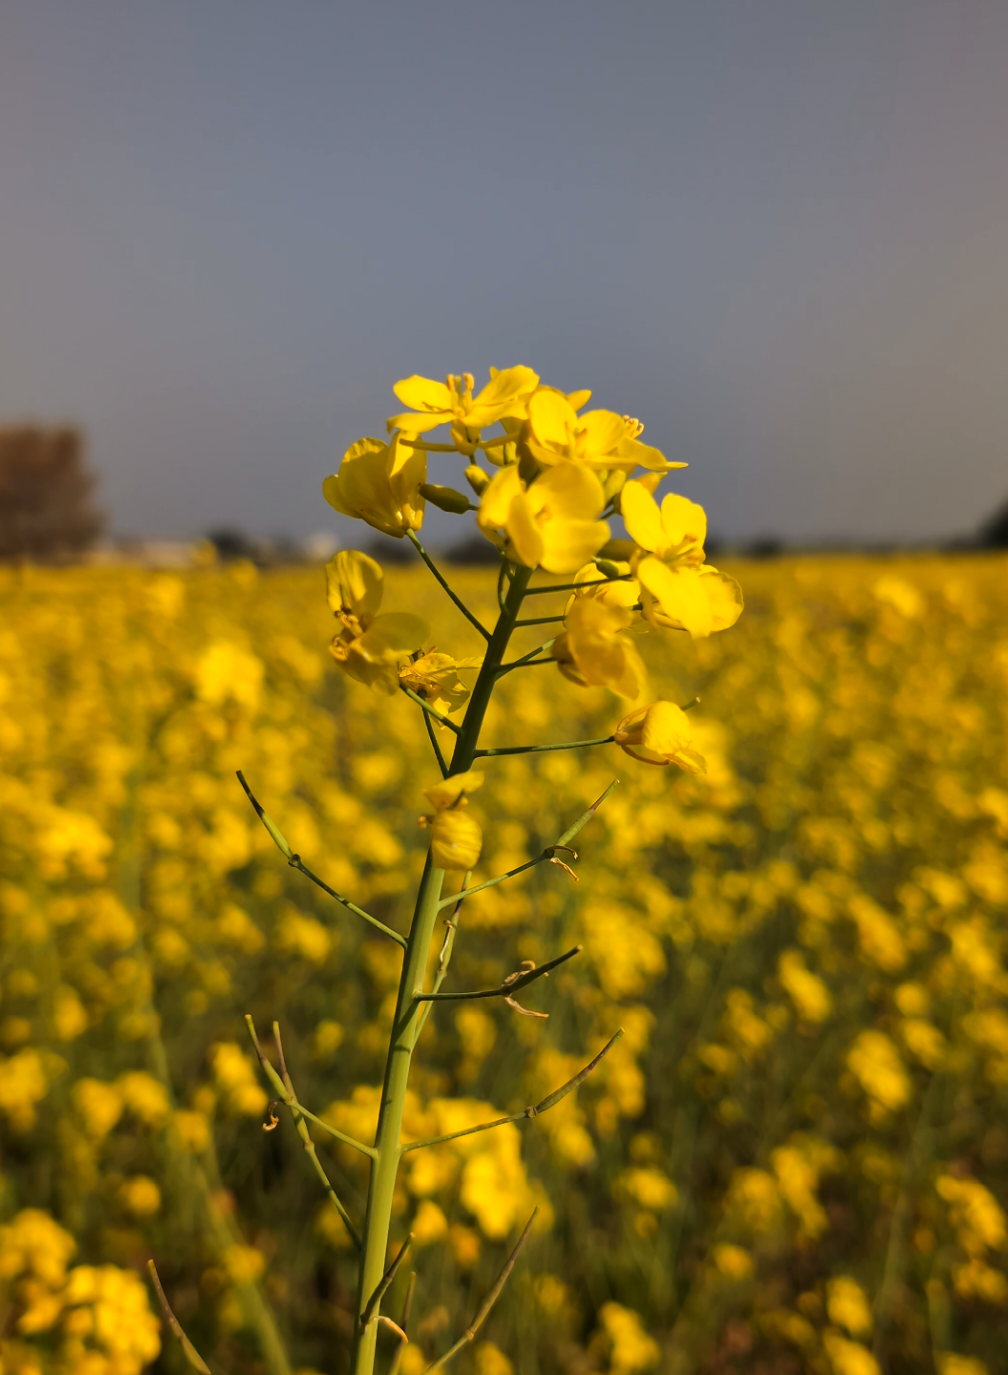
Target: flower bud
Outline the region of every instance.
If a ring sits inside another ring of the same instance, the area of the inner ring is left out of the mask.
[[[658,701],[646,707],[639,708],[622,719],[615,730],[615,741],[628,755],[641,761],[660,766],[675,764],[685,771],[694,774],[706,774],[706,763],[702,755],[692,748],[693,732],[685,711],[673,703]]]
[[[481,496],[483,492],[492,480],[490,476],[476,464],[472,464],[465,469],[465,476],[470,486],[477,496]]]
[[[440,869],[469,870],[474,868],[479,858],[482,844],[482,831],[480,826],[466,810],[446,810],[438,812],[432,824],[431,853],[434,865]]]
[[[462,514],[471,509],[471,504],[465,495],[453,488],[441,485],[424,483],[419,489],[420,495],[436,507],[448,513]]]

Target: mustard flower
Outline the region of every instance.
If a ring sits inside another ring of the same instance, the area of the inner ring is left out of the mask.
[[[399,668],[399,681],[443,714],[448,714],[463,705],[470,695],[470,689],[459,676],[459,669],[478,669],[483,661],[478,658],[456,660],[449,654],[437,652],[435,647],[426,653],[415,655]],[[440,726],[435,717],[434,726]]]
[[[559,463],[527,485],[514,464],[501,469],[484,490],[476,520],[479,526],[494,543],[502,542],[507,556],[529,568],[540,566],[551,573],[571,573],[589,560],[608,539],[608,525],[596,519],[606,503],[599,479],[585,467],[572,463]]]
[[[658,701],[648,706],[640,708],[629,714],[620,721],[615,732],[615,741],[628,755],[641,761],[660,766],[675,764],[685,771],[694,774],[706,774],[706,761],[692,746],[692,731],[688,715],[676,704],[665,701]]]
[[[575,402],[588,397],[591,393],[574,393],[570,398],[553,388],[539,387],[528,400],[528,423],[523,429],[523,437],[529,451],[538,462],[549,466],[566,461],[582,463],[597,469],[631,471],[638,465],[661,472],[687,465],[668,462],[658,450],[640,443],[638,437],[643,431],[643,425],[636,419],[600,409],[578,416]]]
[[[609,606],[618,607],[634,613],[640,597],[640,585],[636,579],[629,576],[630,564],[624,561],[613,561],[613,567],[623,580],[617,580],[601,571],[594,562],[588,563],[578,570],[573,579],[577,587],[568,600],[565,614],[569,614],[576,598],[592,598]]]
[[[426,452],[410,446],[405,436],[397,433],[389,445],[378,439],[365,437],[359,440],[346,451],[337,474],[331,475],[324,480],[323,491],[326,500],[341,514],[360,519],[385,534],[401,539],[407,529],[420,530],[423,520],[424,498],[419,489],[426,483]]]
[[[421,825],[431,824],[431,854],[435,866],[442,869],[471,870],[479,859],[482,843],[482,831],[477,821],[462,810],[467,804],[468,794],[482,785],[485,775],[476,769],[449,777],[424,792],[436,808],[433,817],[420,817]]]
[[[358,551],[340,551],[326,566],[328,604],[343,627],[330,646],[330,653],[342,669],[352,678],[388,693],[394,692],[399,684],[397,662],[415,649],[429,633],[428,623],[409,613],[378,614],[383,594],[383,573],[379,563]]]
[[[453,425],[453,431],[478,431],[507,417],[524,419],[528,398],[538,384],[538,375],[530,368],[521,365],[501,370],[490,368],[490,382],[473,398],[474,377],[467,373],[460,377],[449,375],[444,383],[415,375],[400,381],[394,387],[395,396],[411,411],[390,418],[387,423],[389,433],[398,427],[412,434],[422,434],[443,424]]]
[[[620,506],[628,532],[638,547],[630,563],[641,585],[644,614],[655,625],[686,630],[694,638],[701,638],[735,624],[743,609],[742,591],[734,579],[703,562],[707,523],[704,508],[676,494],[667,494],[659,507],[653,495],[642,482],[632,481],[626,483],[620,495]]]
[[[633,622],[633,613],[625,608],[611,605],[592,597],[576,597],[565,619],[565,629],[554,641],[551,652],[564,676],[579,686],[603,686],[627,698],[637,698],[646,680],[646,670],[638,652],[627,635],[623,633]]]

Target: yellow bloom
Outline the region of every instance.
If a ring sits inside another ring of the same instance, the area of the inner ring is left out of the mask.
[[[636,579],[628,576],[622,581],[615,580],[600,571],[593,561],[585,565],[576,572],[573,581],[578,587],[568,600],[565,614],[569,614],[576,598],[583,597],[595,599],[605,604],[633,612],[640,598],[640,586]],[[628,575],[630,571],[629,562],[615,561],[613,565],[621,575]]]
[[[629,699],[638,696],[646,679],[646,670],[638,652],[628,637],[621,633],[633,622],[633,614],[624,608],[609,605],[595,598],[576,598],[565,620],[565,629],[554,641],[551,652],[565,677],[580,686],[604,686]]]
[[[688,716],[678,705],[669,702],[660,701],[638,709],[622,719],[615,730],[615,741],[628,755],[642,761],[661,766],[674,763],[684,770],[694,774],[706,774],[706,763],[702,755],[691,748],[692,730]]]
[[[550,466],[568,460],[607,471],[617,469],[628,472],[639,466],[662,472],[687,465],[681,463],[669,463],[658,450],[639,443],[637,436],[644,430],[639,421],[602,409],[591,411],[579,416],[572,401],[580,400],[580,394],[569,397],[549,387],[539,387],[528,400],[528,423],[522,434],[530,454],[541,463]]]
[[[467,794],[482,786],[485,776],[481,771],[472,770],[447,778],[424,792],[436,808],[434,817],[421,817],[421,824],[432,823],[431,854],[435,866],[442,869],[471,870],[478,860],[482,844],[482,832],[478,823],[462,810],[467,804]]]
[[[394,388],[395,396],[412,411],[391,417],[387,423],[389,433],[399,427],[413,434],[422,434],[443,424],[451,424],[454,431],[478,431],[507,417],[524,419],[528,398],[538,383],[538,375],[531,369],[520,365],[502,370],[490,369],[490,382],[474,398],[472,394],[474,382],[472,374],[448,376],[445,383],[414,375],[397,383]]]
[[[330,644],[330,653],[343,670],[354,679],[392,694],[398,686],[398,662],[417,647],[429,633],[428,623],[408,613],[377,614],[383,595],[383,573],[379,564],[368,556],[356,551],[341,551],[326,566],[328,604],[344,627]]]
[[[628,531],[638,547],[630,562],[642,586],[642,601],[645,616],[656,626],[687,630],[692,638],[702,638],[736,623],[744,606],[741,590],[735,580],[704,563],[703,543],[706,536],[706,515],[702,507],[676,494],[667,494],[660,507],[642,482],[626,482],[620,497],[621,509]]]
[[[413,657],[399,668],[399,681],[443,714],[448,714],[463,705],[470,695],[470,689],[459,676],[458,670],[465,668],[478,668],[483,661],[471,658],[456,661],[452,656],[432,649],[428,653]],[[446,729],[435,718],[434,725],[441,729]]]
[[[337,474],[327,477],[323,484],[323,493],[327,501],[341,514],[362,520],[383,533],[399,538],[409,529],[420,530],[423,521],[424,499],[419,490],[426,481],[426,452],[410,446],[404,436],[395,434],[390,445],[373,438],[362,438],[346,451]]]
[[[502,468],[485,489],[477,516],[478,526],[496,543],[501,538],[493,532],[505,531],[504,545],[507,556],[529,568],[540,566],[551,573],[572,573],[593,556],[609,537],[608,525],[596,518],[605,505],[605,496],[597,477],[587,469],[573,463],[558,463],[529,485],[522,480],[515,464]]]

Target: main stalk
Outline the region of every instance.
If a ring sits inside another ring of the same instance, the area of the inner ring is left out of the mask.
[[[387,1058],[375,1144],[377,1156],[372,1166],[363,1239],[355,1334],[354,1375],[373,1375],[378,1324],[374,1322],[362,1329],[361,1318],[385,1271],[394,1190],[401,1153],[401,1124],[412,1055],[416,1044],[421,1003],[416,1000],[423,990],[428,954],[435,929],[444,871],[433,866],[429,852],[419,886],[403,967]],[[449,776],[468,771],[472,766],[483,722],[532,571],[518,567],[490,641],[466,711],[449,768]]]

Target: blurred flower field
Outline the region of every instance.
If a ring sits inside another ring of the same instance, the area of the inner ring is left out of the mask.
[[[423,1032],[404,1127],[415,1138],[441,1134],[532,1104],[582,1066],[620,1025],[626,1033],[589,1081],[548,1115],[416,1154],[402,1176],[397,1236],[414,1231],[417,1280],[401,1375],[417,1375],[463,1329],[535,1202],[540,1221],[504,1296],[457,1368],[495,1375],[759,1372],[763,1375],[998,1375],[1008,1343],[1008,568],[1004,557],[789,560],[743,567],[747,608],[732,635],[679,644],[641,635],[643,660],[701,705],[691,717],[707,777],[638,764],[616,748],[494,758],[472,808],[486,836],[476,882],[536,856],[613,780],[621,782],[579,840],[578,883],[549,863],[465,903],[450,978],[455,988],[493,987],[524,960],[544,961],[579,942],[585,950],[523,997],[550,1020],[522,1018],[500,1002],[440,1004]],[[152,1254],[183,1326],[216,1370],[255,1372],[280,1335],[299,1371],[344,1371],[354,1312],[349,1234],[323,1197],[289,1121],[264,1134],[269,1102],[242,1021],[279,1022],[299,1099],[344,1131],[373,1132],[400,957],[284,862],[235,780],[237,768],[307,865],[401,932],[427,849],[416,819],[437,773],[417,710],[402,696],[379,700],[337,670],[325,650],[332,631],[321,569],[268,573],[239,564],[176,576],[113,569],[0,572],[0,1359],[3,1375],[123,1375],[184,1368],[180,1350],[165,1348],[143,1266]],[[554,667],[506,678],[488,713],[485,745],[609,734],[626,707],[602,689],[575,689]],[[423,572],[390,567],[389,592],[471,655],[480,644]],[[362,1161],[317,1132],[318,1151],[342,1195],[360,1210]],[[476,613],[492,613],[493,582],[482,569],[454,579]]]

